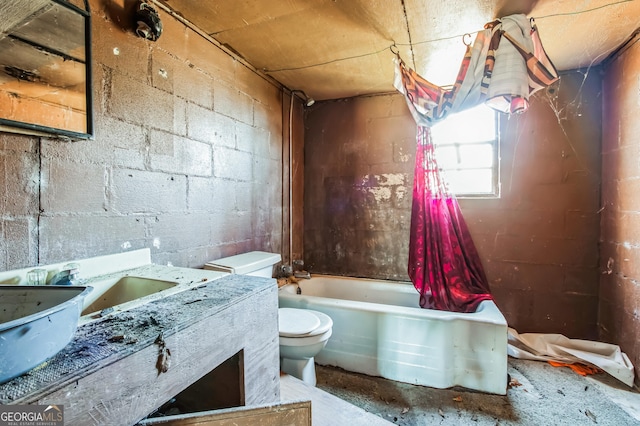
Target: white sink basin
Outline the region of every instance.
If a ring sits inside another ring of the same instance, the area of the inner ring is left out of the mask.
[[[123,276],[100,280],[91,280],[90,285],[95,289],[86,297],[82,316],[112,308],[170,289],[174,288],[179,283],[150,278],[131,276]]]

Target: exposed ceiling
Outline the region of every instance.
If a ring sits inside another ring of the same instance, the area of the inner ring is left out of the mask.
[[[332,99],[393,91],[393,55],[388,47],[395,43],[404,61],[424,77],[439,85],[453,85],[464,51],[462,36],[468,33],[472,35],[493,19],[515,13],[523,13],[534,18],[545,50],[558,70],[576,69],[598,64],[625,42],[638,28],[640,19],[640,0],[341,0],[218,0],[214,1],[158,0],[194,24],[220,43],[236,52],[250,64],[289,88],[302,90],[317,100]]]

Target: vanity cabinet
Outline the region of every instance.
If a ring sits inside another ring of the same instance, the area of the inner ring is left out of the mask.
[[[7,404],[63,405],[65,425],[134,425],[208,374],[219,374],[211,383],[220,383],[219,394],[232,396],[222,404],[255,407],[277,406],[280,402],[279,353],[277,313],[277,287],[274,279],[229,275],[181,292],[79,327],[72,342],[47,363],[31,372],[0,386],[0,403]],[[221,373],[215,370],[222,365]]]

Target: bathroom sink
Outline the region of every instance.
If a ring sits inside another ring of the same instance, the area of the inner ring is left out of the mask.
[[[9,286],[0,285],[0,383],[3,383],[32,369],[52,357],[70,342],[76,331],[84,298],[90,293],[91,288],[82,286]]]
[[[85,315],[121,305],[154,294],[170,289],[175,287],[178,283],[174,282],[142,277],[130,276],[121,277],[89,282],[95,290],[85,300],[84,308],[81,315]]]

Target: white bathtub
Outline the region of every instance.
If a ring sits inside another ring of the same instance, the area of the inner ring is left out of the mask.
[[[483,301],[475,313],[457,313],[419,308],[419,295],[411,283],[330,276],[314,275],[311,280],[300,280],[301,295],[296,295],[296,285],[286,285],[279,289],[279,307],[292,307],[313,309],[327,314],[334,320],[333,333],[326,346],[315,359],[318,364],[336,366],[346,370],[408,383],[439,388],[457,386],[502,395],[506,394],[507,378],[507,322],[493,301]]]

